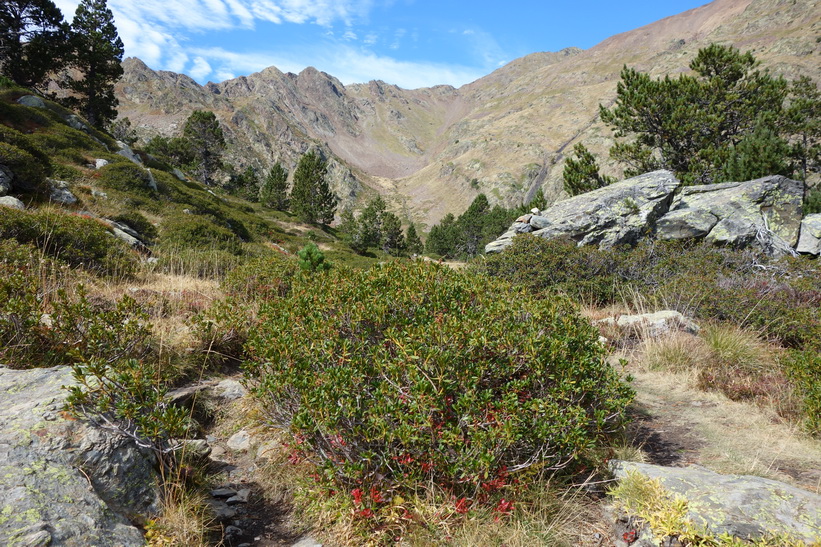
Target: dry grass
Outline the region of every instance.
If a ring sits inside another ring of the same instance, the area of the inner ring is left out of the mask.
[[[660,371],[664,370],[676,372],[691,371],[697,370],[708,361],[710,354],[709,348],[704,339],[682,332],[676,332],[668,336],[655,338],[648,338],[643,341],[635,355],[637,356],[636,363],[643,371]]]
[[[148,524],[146,538],[149,547],[171,546],[200,547],[214,545],[211,535],[219,530],[207,501],[207,495],[203,493],[184,486],[177,482],[170,482],[165,485],[160,516]]]

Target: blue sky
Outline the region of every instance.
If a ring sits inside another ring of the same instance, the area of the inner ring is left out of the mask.
[[[201,83],[224,80],[254,72],[273,65],[285,72],[298,72],[311,65],[338,78],[345,84],[382,80],[408,89],[445,83],[458,87],[485,75],[514,59],[538,51],[556,51],[569,46],[588,48],[610,36],[704,4],[708,0],[620,0],[530,1],[372,0],[108,0],[128,56],[137,56],[153,68],[185,73]],[[71,18],[79,0],[55,0],[67,19]]]

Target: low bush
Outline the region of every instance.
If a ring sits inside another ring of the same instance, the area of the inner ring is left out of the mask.
[[[294,437],[295,458],[302,456],[318,464],[321,480],[349,492],[359,517],[365,519],[389,510],[404,497],[434,485],[455,495],[458,512],[467,512],[471,505],[494,503],[502,514],[512,509],[509,501],[499,500],[501,493],[536,474],[587,465],[608,436],[619,427],[633,392],[606,361],[596,332],[565,299],[535,300],[506,284],[424,263],[393,262],[361,272],[336,268],[331,271],[293,276],[287,294],[263,301],[248,346],[247,375],[266,412],[276,424],[289,424]]]
[[[158,229],[143,215],[136,211],[126,211],[112,217],[111,219],[117,222],[125,224],[140,234],[146,242],[152,242],[158,237]]]
[[[106,165],[95,173],[95,177],[100,185],[104,187],[147,197],[153,197],[157,195],[157,191],[152,186],[152,181],[151,174],[145,169],[139,166],[129,162],[130,163],[115,163]]]
[[[241,254],[241,241],[231,230],[218,224],[215,219],[193,214],[182,213],[166,217],[161,226],[162,245],[167,248],[188,249],[203,249],[224,251],[234,255]]]
[[[133,275],[138,265],[138,258],[122,243],[111,235],[104,225],[92,219],[48,209],[25,211],[5,208],[0,216],[0,239],[12,239],[22,244],[30,243],[45,255],[101,275],[127,277]]]
[[[26,151],[13,145],[4,142],[0,142],[0,164],[4,165],[10,169],[14,176],[13,181],[14,190],[20,192],[27,192],[42,191],[45,184],[46,173],[41,161],[39,161],[32,155]]]
[[[817,436],[821,436],[821,353],[815,350],[792,351],[790,357],[785,361],[789,376],[796,386],[796,394],[801,398],[806,427],[809,432]]]

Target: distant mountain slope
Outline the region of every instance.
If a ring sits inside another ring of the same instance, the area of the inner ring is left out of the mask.
[[[551,200],[561,196],[561,175],[565,151],[581,140],[606,162],[612,139],[609,131],[597,121],[597,106],[612,103],[621,68],[626,64],[656,74],[684,71],[698,49],[712,42],[732,44],[744,50],[752,50],[765,68],[790,77],[800,72],[821,80],[821,0],[717,0],[704,6],[610,38],[588,50],[571,48],[554,53],[533,53],[457,90],[447,85],[409,91],[381,82],[344,86],[331,76],[310,67],[297,75],[283,73],[272,67],[248,76],[202,87],[186,76],[150,69],[137,59],[125,60],[125,75],[118,87],[121,116],[128,116],[147,133],[173,134],[194,108],[209,108],[218,114],[232,142],[231,160],[239,166],[254,164],[266,167],[278,159],[292,168],[301,153],[315,143],[336,157],[332,171],[335,188],[348,205],[359,195],[380,192],[409,217],[428,226],[448,212],[461,213],[480,191],[495,202],[513,205],[543,187]],[[608,171],[620,175],[616,166],[606,165]]]

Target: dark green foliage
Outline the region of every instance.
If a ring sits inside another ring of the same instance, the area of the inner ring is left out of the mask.
[[[130,162],[111,163],[101,168],[95,175],[100,185],[105,188],[109,188],[148,197],[157,197],[157,191],[152,188],[152,177],[146,169]]]
[[[304,222],[313,223],[317,222],[323,225],[328,225],[333,221],[338,199],[331,190],[326,179],[327,169],[327,163],[317,152],[312,150],[301,157],[294,173],[294,182],[290,197],[291,210]]]
[[[223,281],[221,287],[232,297],[250,300],[262,300],[284,296],[289,292],[292,278],[298,273],[300,269],[297,261],[279,254],[266,257],[250,260],[230,273]]]
[[[455,255],[455,246],[456,242],[455,225],[456,217],[451,213],[447,213],[440,222],[432,227],[428,235],[426,242],[426,253],[437,256],[448,257]]]
[[[97,127],[104,127],[112,120],[116,118],[118,101],[114,94],[114,85],[123,73],[121,62],[124,51],[124,46],[117,33],[112,13],[108,8],[106,0],[81,0],[75,13],[71,26],[69,65],[82,74],[81,78],[69,77],[66,86],[76,95],[67,99],[67,103],[78,109],[91,125]]]
[[[548,204],[542,188],[541,187],[533,198],[525,207],[529,210],[535,208],[541,211],[547,208]]]
[[[64,65],[67,52],[68,27],[63,21],[63,14],[51,0],[4,0],[0,5],[0,71],[18,85],[28,88],[35,88],[43,91],[50,75],[60,70]]]
[[[405,237],[402,231],[400,220],[396,215],[390,212],[386,212],[383,216],[382,224],[381,247],[384,252],[392,256],[399,256],[405,253],[406,247]]]
[[[624,67],[618,84],[616,105],[610,109],[600,107],[600,114],[603,121],[615,129],[616,137],[634,137],[633,141],[617,143],[611,150],[611,156],[625,165],[625,175],[630,176],[660,168],[672,170],[686,184],[719,182],[731,148],[753,131],[758,121],[774,122],[783,118],[782,108],[788,89],[786,81],[755,70],[756,62],[750,52],[742,53],[732,47],[713,44],[701,50],[689,66],[697,75],[682,74],[677,78],[651,79],[649,75]]]
[[[428,254],[441,256],[447,258],[470,258],[476,256],[484,251],[484,246],[506,231],[513,220],[526,211],[526,205],[510,210],[497,206],[491,208],[485,195],[479,194],[464,213],[456,218],[450,213],[445,216],[439,224],[432,227],[426,242],[426,250]]]
[[[229,174],[229,181],[227,185],[227,190],[233,195],[251,202],[258,201],[261,189],[259,177],[256,168],[249,166],[240,173],[233,172],[233,167],[225,165],[224,168]]]
[[[43,189],[46,175],[41,162],[29,153],[17,147],[0,141],[0,162],[11,170],[14,176],[13,183],[14,190],[18,192],[30,192]]]
[[[786,112],[787,130],[791,137],[792,151],[791,155],[796,164],[797,170],[802,180],[806,181],[808,173],[818,171],[821,166],[821,96],[816,83],[806,76],[802,76],[792,83],[790,90],[789,105]]]
[[[390,496],[438,487],[478,504],[496,502],[515,478],[527,482],[529,474],[585,463],[618,425],[633,394],[606,360],[596,332],[564,299],[535,300],[503,283],[423,263],[396,261],[367,270],[334,269],[323,276],[294,276],[288,293],[264,303],[248,344],[250,358],[245,368],[258,398],[275,424],[290,424],[297,451],[319,465],[321,479],[348,491],[372,492],[368,506],[375,512],[390,508]]]
[[[730,148],[728,157],[723,169],[722,179],[729,181],[745,181],[775,174],[789,176],[793,173],[789,163],[790,147],[772,128],[772,124],[761,120],[752,132],[744,135],[737,145]]]
[[[816,349],[793,352],[787,362],[788,374],[797,387],[796,392],[802,398],[806,429],[814,435],[821,435],[821,352]]]
[[[170,138],[159,136],[154,136],[146,145],[144,149],[148,153],[156,157],[172,166],[180,168],[189,166],[193,160],[193,153],[190,142],[186,139],[178,137]]]
[[[415,227],[413,223],[408,226],[405,238],[407,252],[412,255],[420,255],[424,250],[422,242],[418,235]]]
[[[581,143],[577,143],[574,147],[575,160],[573,157],[568,157],[563,172],[564,190],[571,196],[582,194],[611,184],[616,181],[613,178],[599,173],[599,166],[593,154]]]
[[[118,119],[108,126],[108,131],[112,137],[119,141],[123,142],[129,145],[133,145],[137,140],[137,136],[129,118],[125,116],[125,118]]]
[[[325,260],[325,256],[315,243],[309,242],[306,246],[297,253],[299,260],[299,267],[304,271],[313,273],[314,272],[323,272],[331,269],[331,264]]]
[[[276,210],[283,211],[288,210],[288,185],[287,181],[288,173],[278,161],[273,165],[259,190],[259,200],[262,205]]]
[[[45,255],[99,274],[114,276],[131,276],[137,267],[137,259],[125,245],[111,235],[104,225],[92,219],[50,210],[19,211],[5,207],[0,216],[0,239],[13,239],[22,244],[31,243]]]
[[[214,113],[209,111],[194,110],[188,118],[184,127],[183,136],[188,144],[188,148],[191,152],[191,168],[196,178],[207,185],[212,185],[214,181],[213,177],[222,166],[221,158],[225,145],[225,141],[222,129]]]
[[[163,248],[176,250],[187,249],[213,250],[222,251],[235,255],[242,254],[241,242],[237,235],[228,228],[220,225],[215,219],[193,214],[180,214],[166,217],[161,226],[161,244]]]
[[[359,240],[363,248],[376,247],[380,246],[383,236],[383,230],[384,218],[387,211],[387,205],[381,196],[376,196],[365,208],[360,215],[358,221]]]
[[[821,213],[821,187],[816,187],[809,190],[806,195],[803,205],[803,211],[804,215],[810,214]]]

